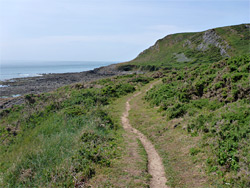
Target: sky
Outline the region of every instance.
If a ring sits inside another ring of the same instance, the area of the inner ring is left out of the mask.
[[[159,39],[169,34],[184,32],[194,32],[206,30],[211,28],[250,22],[250,4],[248,0],[0,0],[0,61],[11,60],[35,61],[107,61],[122,62],[132,60],[142,51],[155,43]]]

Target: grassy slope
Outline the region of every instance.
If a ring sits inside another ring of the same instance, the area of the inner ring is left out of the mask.
[[[189,66],[195,63],[208,63],[215,62],[224,58],[228,55],[232,56],[250,53],[250,35],[249,24],[242,24],[240,25],[230,26],[218,28],[202,32],[190,33],[181,33],[169,35],[157,41],[154,46],[147,49],[140,54],[133,60],[129,62],[120,65],[120,69],[130,70],[134,66],[142,69],[153,70],[159,68],[180,67]],[[207,41],[212,41],[212,44],[206,43],[208,44],[207,49],[199,50],[198,46],[202,44],[206,44],[204,37],[206,33],[209,33],[209,31],[215,31],[207,35]],[[180,61],[177,54],[184,54],[190,61],[186,62],[185,59]],[[227,52],[221,55],[220,46]],[[213,43],[215,41],[218,43]]]
[[[190,155],[197,156],[198,159],[202,158],[206,165],[206,169],[207,173],[215,176],[215,179],[219,179],[214,185],[222,185],[230,187],[250,187],[250,180],[248,175],[250,172],[250,156],[249,152],[250,118],[250,56],[243,56],[226,59],[216,63],[188,68],[177,71],[169,71],[163,79],[163,83],[155,87],[147,93],[146,99],[153,105],[160,106],[159,110],[170,120],[177,118],[183,118],[179,125],[193,136],[197,136],[202,138],[197,146],[190,148]]]
[[[117,148],[121,147],[125,147],[121,140],[122,134],[119,126],[115,123],[107,112],[107,105],[116,98],[132,92],[141,85],[148,82],[149,78],[138,77],[134,75],[132,75],[98,81],[86,86],[79,84],[63,87],[54,92],[37,95],[26,95],[26,104],[8,109],[1,112],[0,131],[1,144],[0,151],[1,155],[0,162],[1,167],[0,176],[0,183],[2,187],[54,187],[72,187],[87,184],[89,180],[103,168],[108,169],[116,158],[122,155],[122,151]],[[141,164],[142,172],[144,167],[142,159]],[[133,176],[131,180],[133,185]]]
[[[128,133],[122,128],[120,130],[122,137],[120,137],[120,141],[118,149],[120,150],[120,156],[116,158],[118,160],[113,161],[112,168],[105,169],[103,168],[95,177],[90,180],[90,184],[94,187],[140,187],[140,188],[144,187],[148,187],[149,181],[150,176],[147,171],[147,155],[143,147],[139,141],[135,138],[133,134]],[[116,123],[121,127],[122,127],[121,122],[121,118],[122,114],[125,110],[125,106],[126,102],[133,94],[129,94],[116,100],[115,100],[109,105],[108,110],[114,121]]]

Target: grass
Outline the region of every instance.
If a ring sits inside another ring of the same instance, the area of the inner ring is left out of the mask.
[[[29,95],[25,96],[26,104],[1,111],[1,119],[0,136],[2,144],[0,148],[1,156],[0,162],[1,168],[0,177],[0,183],[2,187],[70,187],[88,185],[91,178],[95,176],[103,169],[108,169],[112,167],[118,157],[123,155],[122,151],[117,148],[124,147],[120,125],[107,113],[107,107],[113,100],[132,92],[137,88],[146,83],[151,79],[142,76],[132,75],[128,75],[94,82],[87,88],[80,84],[63,87],[54,92],[36,95]],[[131,182],[135,178],[132,175]],[[136,146],[136,152],[139,147]]]
[[[85,186],[104,187],[149,187],[150,176],[147,171],[147,155],[142,145],[133,134],[127,133],[122,129],[120,118],[125,109],[125,103],[134,91],[141,90],[143,94],[138,96],[131,101],[130,121],[132,125],[143,133],[152,141],[163,160],[168,180],[168,184],[172,187],[250,187],[250,180],[248,176],[250,167],[249,143],[250,101],[249,95],[250,87],[250,55],[237,56],[212,63],[221,58],[218,54],[218,49],[211,47],[205,53],[192,49],[183,47],[186,38],[197,46],[202,42],[202,33],[188,33],[169,36],[157,42],[156,46],[146,51],[131,63],[122,65],[120,69],[131,70],[135,68],[153,71],[162,68],[160,72],[144,75],[133,74],[108,78],[87,84],[78,83],[60,88],[53,92],[35,95],[31,94],[25,96],[25,104],[0,111],[0,154],[0,187],[75,187]],[[244,25],[215,29],[232,47],[230,55],[247,52],[245,41],[249,40]],[[146,92],[152,77],[159,73],[163,76],[162,82]],[[181,62],[177,64],[172,64],[177,61],[174,53],[181,54],[191,58],[192,62]],[[228,35],[223,35],[224,30]],[[232,29],[236,31],[230,34]]]
[[[208,185],[208,181],[204,172],[202,169],[202,165],[205,165],[200,161],[196,160],[194,164],[193,157],[189,154],[189,150],[191,147],[195,147],[198,139],[190,136],[183,130],[178,128],[174,128],[174,126],[181,122],[181,119],[176,119],[170,122],[166,122],[166,118],[161,115],[157,110],[157,108],[152,108],[143,99],[144,95],[140,95],[135,98],[131,100],[130,122],[134,127],[138,129],[149,138],[156,148],[163,160],[164,165],[168,181],[168,185],[172,187],[200,187]],[[141,92],[145,94],[146,88],[142,88]]]
[[[191,136],[203,138],[199,141],[199,145],[189,151],[194,157],[200,153],[206,153],[206,172],[219,180],[216,184],[227,187],[248,187],[250,181],[247,175],[249,172],[249,143],[248,145],[250,131],[249,127],[250,117],[249,95],[250,87],[249,56],[241,56],[226,59],[210,65],[204,65],[167,73],[165,78],[163,78],[163,83],[155,87],[147,93],[145,99],[150,102],[152,106],[159,106],[159,110],[165,116],[168,121],[177,118],[184,118],[183,121],[187,123],[182,126]]]
[[[159,40],[151,47],[147,49],[140,54],[133,60],[119,65],[119,69],[126,71],[136,69],[151,71],[162,69],[173,69],[171,68],[181,69],[185,67],[190,67],[196,64],[203,63],[203,64],[212,63],[224,59],[226,55],[222,55],[220,47],[224,49],[229,56],[236,56],[250,53],[249,48],[249,30],[244,24],[239,25],[216,28],[213,30],[219,38],[216,38],[213,34],[208,38],[218,42],[217,45],[209,43],[205,44],[206,43],[203,37],[205,32],[181,33],[169,35]],[[190,60],[183,62],[179,61],[176,54],[180,54]],[[207,45],[207,49],[202,50],[198,47],[203,44]]]
[[[125,110],[125,104],[128,98],[134,94],[129,94],[126,96],[115,100],[109,105],[107,109],[112,117],[114,122],[118,125],[119,129],[118,130],[118,134],[120,134],[119,139],[117,143],[119,152],[119,156],[115,160],[113,163],[112,168],[104,168],[93,178],[90,180],[89,184],[95,187],[149,187],[149,182],[150,176],[147,171],[147,155],[142,145],[139,140],[135,138],[133,134],[126,132],[122,127],[121,122],[121,118],[122,114]]]

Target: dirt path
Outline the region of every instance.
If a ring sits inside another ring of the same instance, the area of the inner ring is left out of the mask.
[[[129,116],[130,104],[131,99],[141,94],[141,92],[138,92],[129,99],[127,100],[126,105],[126,109],[122,116],[122,123],[125,130],[128,131],[132,132],[137,135],[144,147],[147,153],[148,157],[148,170],[152,177],[150,183],[150,187],[153,188],[167,188],[166,184],[167,180],[165,176],[164,166],[163,165],[161,157],[160,157],[155,149],[153,144],[146,138],[146,136],[136,129],[131,126],[128,117]],[[157,83],[156,81],[155,83],[151,84],[149,88],[150,89],[153,85]]]

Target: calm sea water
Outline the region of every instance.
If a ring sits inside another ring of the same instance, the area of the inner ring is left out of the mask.
[[[23,61],[23,62],[19,61],[13,62],[15,61],[2,61],[0,65],[0,80],[4,80],[14,78],[28,77],[39,76],[44,73],[48,74],[49,73],[60,73],[79,72],[91,70],[95,68],[112,64],[117,62],[102,62],[72,61],[54,61],[48,62],[50,61],[38,62],[27,62]]]

